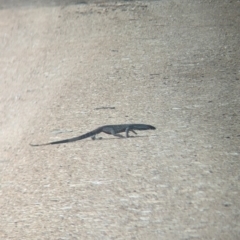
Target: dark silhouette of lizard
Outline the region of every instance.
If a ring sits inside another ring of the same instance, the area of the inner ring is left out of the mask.
[[[136,134],[138,134],[133,130],[153,130],[157,129],[153,126],[144,124],[122,124],[120,125],[106,125],[98,128],[92,131],[77,137],[72,138],[58,141],[51,142],[43,144],[29,144],[32,146],[42,146],[46,145],[59,144],[77,141],[80,140],[90,137],[94,140],[96,135],[102,132],[108,134],[115,135],[113,136],[124,137],[118,133],[125,132],[126,134],[127,139],[129,137],[129,133],[130,131]]]

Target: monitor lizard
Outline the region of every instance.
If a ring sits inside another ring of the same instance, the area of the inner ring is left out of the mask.
[[[92,131],[77,137],[62,140],[58,141],[51,142],[43,144],[29,144],[32,146],[42,146],[46,145],[59,144],[77,141],[80,140],[90,137],[94,140],[96,135],[102,132],[108,134],[115,135],[113,136],[124,137],[118,133],[125,132],[126,134],[126,138],[130,137],[129,136],[129,133],[130,131],[136,134],[138,134],[133,130],[153,130],[157,129],[153,126],[144,124],[121,124],[119,125],[106,125],[98,128]]]

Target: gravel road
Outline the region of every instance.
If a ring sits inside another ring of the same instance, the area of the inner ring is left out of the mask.
[[[240,1],[206,1],[173,0],[151,1],[72,1],[68,3],[51,1],[7,1],[0,0],[0,206],[0,240],[41,239],[59,240],[68,239],[182,239],[239,239],[240,233],[240,67]],[[142,123],[154,125],[157,130],[138,132],[138,136],[127,139],[101,134],[102,140],[87,139],[72,143],[31,148],[28,143],[43,143],[78,136],[104,124]]]

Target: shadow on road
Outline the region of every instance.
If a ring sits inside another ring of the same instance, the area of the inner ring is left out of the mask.
[[[122,140],[126,139],[124,140],[129,139],[125,137],[116,137],[108,138],[98,137],[100,138],[96,138],[95,140],[84,140],[84,142],[92,141],[96,141],[101,140],[101,141],[106,140]],[[32,143],[28,144],[33,147],[49,146],[52,145],[59,145],[72,143],[74,142],[64,142],[66,143],[52,144],[47,143],[39,144],[30,144]],[[152,136],[159,136],[155,134],[156,135],[152,135],[138,136],[130,136],[129,138],[146,138]],[[76,142],[78,141],[73,141]],[[80,139],[79,141],[81,141]]]

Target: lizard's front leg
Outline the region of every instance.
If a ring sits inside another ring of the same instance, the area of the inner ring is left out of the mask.
[[[137,135],[137,133],[132,129],[131,131],[135,134]]]
[[[126,138],[130,137],[129,136],[129,132],[130,130],[128,126],[125,131],[126,133]]]
[[[137,134],[133,129],[129,129],[129,127],[127,127],[126,130],[126,137],[128,138],[129,137],[129,133],[130,131],[137,135]]]

